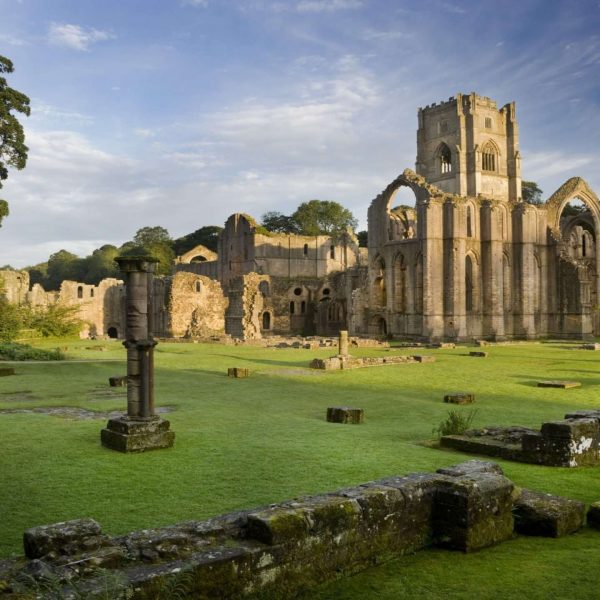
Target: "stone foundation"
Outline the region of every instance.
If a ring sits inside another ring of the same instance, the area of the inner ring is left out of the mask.
[[[413,356],[364,357],[364,358],[337,356],[324,359],[315,359],[310,363],[309,367],[314,369],[331,370],[342,370],[376,366],[430,362],[435,362],[435,357]]]
[[[168,527],[143,530],[116,537],[105,535],[96,521],[86,519],[32,528],[24,536],[26,557],[10,559],[0,562],[0,581],[7,582],[2,598],[19,598],[11,582],[26,572],[34,579],[49,575],[63,581],[68,592],[68,582],[75,579],[79,590],[85,589],[89,599],[106,597],[106,581],[117,581],[133,600],[148,600],[162,594],[166,585],[177,583],[189,598],[290,598],[325,581],[357,572],[382,561],[433,546],[472,551],[507,540],[513,536],[513,484],[505,477],[497,464],[481,461],[470,461],[435,472],[387,478],[330,493],[301,498],[262,508],[225,515],[202,522],[192,521]],[[110,577],[98,577],[98,568],[106,569]],[[121,597],[116,589],[113,597]]]
[[[600,464],[600,410],[596,411],[577,411],[566,415],[564,420],[543,423],[540,431],[517,426],[509,427],[490,427],[468,431],[461,435],[453,435],[443,436],[440,441],[441,445],[463,451],[523,462],[551,466],[573,467],[584,466],[592,466]]]

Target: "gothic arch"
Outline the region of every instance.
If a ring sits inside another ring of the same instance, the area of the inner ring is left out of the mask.
[[[596,232],[600,232],[600,200],[593,190],[589,186],[586,181],[579,177],[574,177],[566,181],[558,190],[557,189],[547,201],[545,205],[547,213],[547,219],[548,225],[556,236],[560,237],[560,217],[566,205],[574,199],[580,199],[589,209],[592,215],[594,223],[594,228]]]
[[[447,174],[452,172],[452,155],[451,151],[449,147],[445,142],[441,142],[438,146],[434,154],[435,158],[436,168],[439,174]]]
[[[499,147],[491,138],[481,145],[481,165],[482,171],[497,173],[499,169],[499,159],[501,155]]]

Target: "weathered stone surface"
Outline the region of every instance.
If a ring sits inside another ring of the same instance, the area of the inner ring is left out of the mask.
[[[455,478],[449,477],[437,483],[434,513],[434,529],[438,544],[444,547],[449,547],[467,552],[480,549],[512,538],[514,524],[512,512],[512,494],[514,487],[511,481],[498,473],[474,470],[466,474]]]
[[[342,330],[339,332],[338,351],[338,355],[345,357],[349,356],[349,339],[347,330]]]
[[[347,407],[329,407],[327,410],[326,418],[328,422],[337,423],[344,423],[359,424],[364,422],[364,409]]]
[[[25,554],[28,558],[34,559],[48,557],[54,558],[64,555],[71,556],[83,551],[87,551],[95,547],[105,545],[109,537],[102,534],[100,524],[94,520],[86,518],[30,528],[25,531],[23,539]]]
[[[237,378],[245,378],[249,377],[251,371],[247,368],[232,367],[234,368],[228,368],[228,377]]]
[[[589,527],[600,530],[600,501],[591,504],[589,509],[587,513],[587,523]]]
[[[437,343],[432,343],[428,345],[429,348],[440,349],[453,349],[457,346],[456,345],[455,343],[445,342],[435,342]]]
[[[436,362],[436,357],[428,355],[413,355],[412,357],[416,362],[421,363],[432,363]]]
[[[509,427],[492,427],[470,430],[461,435],[443,436],[440,441],[441,445],[455,449],[524,462],[554,466],[574,467],[600,464],[600,415],[595,411],[580,411],[568,415],[568,419],[543,423],[540,431],[517,426]]]
[[[488,357],[488,352],[478,351],[470,351],[469,354],[469,356],[474,357]]]
[[[440,468],[436,472],[440,474],[455,477],[470,475],[474,473],[490,473],[500,475],[504,475],[502,468],[496,463],[489,461],[475,460],[471,460],[453,466]]]
[[[515,529],[519,534],[551,537],[558,537],[573,533],[583,526],[585,506],[582,502],[539,492],[523,489],[514,503]]]
[[[0,377],[15,375],[15,369],[12,367],[0,367]]]
[[[467,404],[471,404],[475,402],[475,396],[473,393],[465,392],[454,392],[449,394],[444,395],[444,402],[449,403],[462,405]]]
[[[109,377],[109,383],[110,387],[126,387],[127,385],[127,376],[115,376],[113,377]]]
[[[537,387],[548,388],[571,389],[569,388],[581,387],[581,382],[571,381],[548,380],[546,381],[538,381]]]
[[[415,356],[401,356],[369,357],[359,358],[348,356],[335,356],[324,359],[313,359],[310,364],[310,368],[328,370],[342,370],[366,367],[405,364],[412,364],[426,362],[435,362],[435,357]]]
[[[595,351],[600,350],[600,344],[598,343],[593,343],[589,344],[584,344],[579,347],[582,349]]]
[[[139,419],[122,416],[124,417],[109,420],[106,428],[101,431],[101,442],[104,447],[123,452],[141,452],[154,449],[169,448],[173,446],[175,433],[169,430],[171,423],[156,416],[148,419]]]

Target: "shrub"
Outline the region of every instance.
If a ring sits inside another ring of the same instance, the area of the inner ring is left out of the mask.
[[[46,307],[37,307],[29,309],[28,313],[25,320],[27,326],[40,332],[43,337],[68,337],[77,335],[83,322],[77,316],[79,308],[78,306],[56,304],[51,304]]]
[[[4,297],[0,296],[0,342],[10,342],[16,338],[22,325],[22,317],[21,312],[18,306],[10,303]]]
[[[0,360],[7,360],[20,361],[31,360],[35,361],[58,360],[64,360],[64,354],[58,349],[47,350],[43,349],[35,348],[29,345],[14,343],[0,343]]]
[[[471,427],[474,418],[477,412],[476,410],[471,410],[465,413],[458,410],[450,410],[445,420],[440,423],[438,427],[433,429],[433,433],[439,438],[445,435],[461,435]]]

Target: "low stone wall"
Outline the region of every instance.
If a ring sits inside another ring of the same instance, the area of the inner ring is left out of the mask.
[[[98,523],[89,519],[32,528],[24,536],[26,557],[0,562],[0,597],[17,598],[18,580],[25,574],[34,579],[48,578],[85,590],[86,598],[98,597],[109,580],[123,591],[114,591],[113,598],[127,597],[138,600],[163,597],[165,587],[175,583],[191,598],[292,598],[300,591],[345,574],[352,574],[379,562],[434,545],[465,551],[476,550],[512,538],[514,525],[513,518],[514,487],[494,462],[470,461],[435,473],[421,473],[384,479],[326,494],[302,498],[254,510],[234,513],[201,522],[194,521],[152,530],[144,530],[116,537],[103,534]],[[101,576],[98,568],[107,569]]]
[[[564,420],[544,422],[539,431],[518,426],[508,427],[490,427],[468,431],[461,435],[448,435],[441,438],[441,445],[462,451],[491,456],[522,462],[552,466],[572,467],[600,465],[600,410],[584,410],[566,414]]]
[[[429,362],[435,362],[435,357],[429,356],[413,355],[415,356],[398,356],[376,357],[366,357],[360,358],[348,356],[336,356],[324,359],[313,359],[309,366],[314,369],[329,370],[342,370],[376,366],[381,366],[399,364],[407,364]]]

